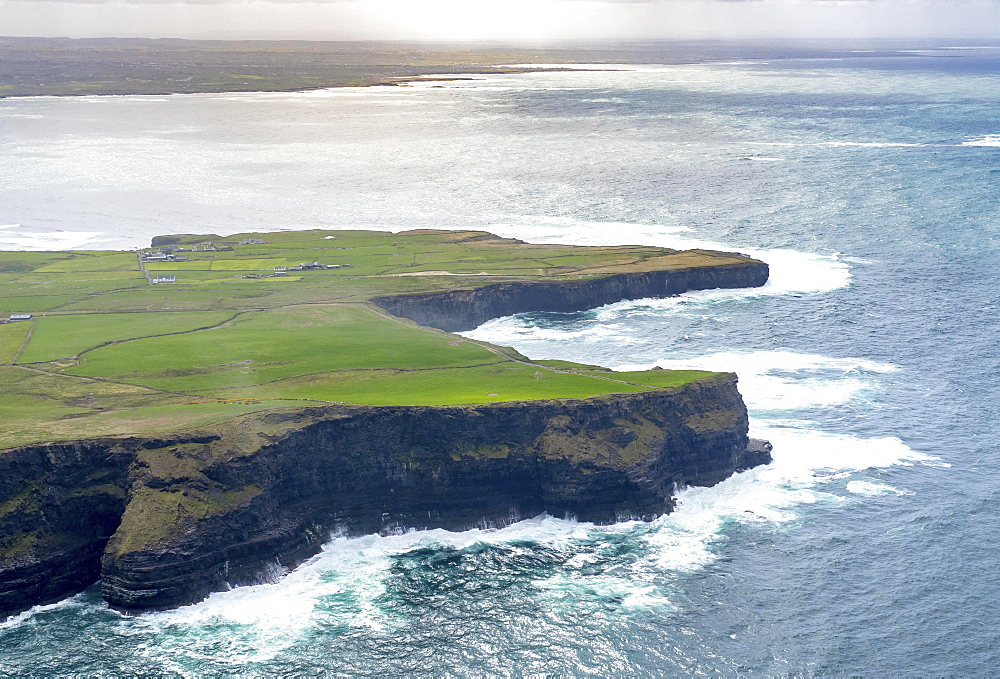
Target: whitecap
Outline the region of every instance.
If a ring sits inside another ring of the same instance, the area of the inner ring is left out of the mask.
[[[144,615],[134,622],[156,633],[158,640],[141,651],[165,661],[178,652],[187,660],[218,657],[221,648],[234,663],[268,661],[296,643],[312,629],[334,626],[363,627],[378,635],[391,635],[403,622],[382,606],[393,559],[419,548],[462,550],[478,543],[494,544],[535,543],[575,553],[565,560],[566,570],[532,582],[546,605],[577,605],[579,597],[615,601],[625,608],[673,609],[670,598],[648,580],[651,572],[670,575],[695,571],[718,559],[716,547],[730,523],[771,524],[795,520],[799,506],[823,502],[844,502],[838,495],[824,490],[824,485],[848,472],[937,459],[914,451],[894,437],[869,439],[814,431],[801,422],[754,421],[752,433],[774,442],[774,463],[736,475],[711,488],[692,487],[679,491],[677,511],[648,524],[631,520],[606,527],[543,515],[494,530],[445,531],[440,529],[409,532],[393,536],[334,537],[315,558],[278,581],[213,594],[203,602],[172,611]],[[616,573],[579,573],[598,558],[594,553],[580,550],[580,545],[602,534],[629,534],[648,543],[650,554]],[[866,488],[847,484],[850,491]]]
[[[823,147],[892,148],[919,148],[931,146],[946,146],[946,145],[915,142],[877,141],[865,141],[838,140],[834,141],[798,142],[768,141],[757,141],[745,142],[751,145],[789,147]]]
[[[508,64],[495,67],[497,68],[526,69],[552,69],[600,71],[638,71],[643,67],[631,64],[577,63],[537,63],[535,64]]]
[[[901,490],[889,485],[875,482],[860,480],[853,480],[846,484],[846,490],[851,493],[868,497],[873,497],[883,495],[893,495],[900,496],[913,495],[912,491]]]
[[[961,146],[974,147],[1000,147],[1000,134],[990,134],[974,139],[969,140],[962,142]]]
[[[526,340],[546,340],[556,342],[571,340],[581,340],[587,342],[602,342],[612,341],[617,344],[636,344],[642,341],[626,335],[621,324],[615,323],[592,324],[582,329],[575,328],[565,330],[553,327],[541,327],[534,325],[519,317],[507,317],[489,322],[472,331],[460,333],[471,338],[502,344]]]
[[[20,224],[0,226],[4,230],[0,235],[0,250],[39,251],[53,251],[77,249],[94,246],[104,242],[111,242],[106,239],[100,239],[104,232],[96,231],[64,231],[56,230],[36,231],[25,229]],[[12,229],[23,229],[18,232]]]
[[[529,540],[562,547],[591,536],[594,530],[612,529],[543,515],[496,530],[477,529],[459,532],[438,529],[407,532],[401,535],[352,537],[336,536],[323,546],[322,552],[275,582],[240,587],[212,594],[200,603],[173,610],[142,615],[134,622],[157,634],[158,641],[146,651],[162,659],[162,654],[181,648],[187,657],[196,657],[204,650],[205,658],[216,657],[222,644],[233,662],[263,662],[275,657],[295,643],[311,629],[322,626],[341,625],[366,628],[375,633],[390,633],[398,623],[379,605],[392,558],[419,548],[441,548],[464,549],[477,543],[498,544]]]
[[[734,371],[738,374],[744,399],[751,412],[792,411],[847,403],[864,392],[877,389],[869,375],[890,373],[899,370],[898,366],[860,358],[835,358],[818,354],[781,350],[766,351],[724,351],[686,359],[661,359],[652,364],[624,364],[612,366],[615,370],[626,371],[647,370],[657,366],[666,369],[697,369],[723,372]]]
[[[548,607],[558,606],[565,603],[570,610],[577,610],[580,598],[617,601],[623,608],[673,608],[668,598],[654,585],[621,577],[602,575],[585,576],[578,573],[559,573],[545,579],[536,580],[532,583],[540,592]]]
[[[697,570],[718,559],[715,546],[725,533],[725,526],[730,523],[763,524],[783,523],[799,518],[797,507],[811,504],[844,502],[841,497],[826,489],[829,482],[850,473],[867,469],[936,462],[937,458],[912,450],[896,437],[866,438],[820,431],[803,422],[794,423],[760,420],[752,422],[752,436],[768,439],[774,446],[772,463],[733,476],[711,488],[691,487],[679,492],[677,511],[656,520],[656,530],[644,536],[654,550],[649,560],[659,568],[671,571],[686,572]]]
[[[86,605],[83,600],[86,594],[83,592],[54,603],[34,606],[27,610],[11,616],[6,619],[0,621],[0,630],[15,628],[34,621],[37,615],[50,611],[63,610],[82,607]]]

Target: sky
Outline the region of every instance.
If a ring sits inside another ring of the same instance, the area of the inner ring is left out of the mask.
[[[941,37],[1000,38],[1000,0],[438,0],[0,0],[0,36],[241,38],[284,39],[526,40],[692,38],[830,38]]]

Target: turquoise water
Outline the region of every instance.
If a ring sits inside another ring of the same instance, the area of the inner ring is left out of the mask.
[[[643,65],[613,71],[496,76],[471,83],[283,94],[0,100],[0,246],[31,248],[142,245],[155,233],[313,227],[475,227],[539,242],[652,244],[719,247],[750,252],[772,263],[772,281],[763,290],[703,292],[672,299],[626,302],[575,315],[535,314],[496,320],[468,334],[518,348],[535,358],[563,358],[623,368],[692,366],[736,370],[751,413],[753,433],[775,442],[775,462],[708,489],[685,489],[678,512],[650,524],[589,525],[544,516],[500,530],[333,539],[318,558],[271,584],[234,589],[177,611],[127,618],[105,609],[94,590],[0,624],[0,673],[323,673],[390,675],[570,674],[579,675],[778,674],[990,674],[1000,663],[996,543],[998,532],[998,241],[1000,226],[1000,71],[995,50],[935,49],[922,52],[665,66]]]

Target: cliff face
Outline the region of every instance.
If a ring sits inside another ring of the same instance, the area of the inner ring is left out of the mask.
[[[501,524],[543,512],[606,523],[628,517],[649,518],[671,510],[675,486],[716,484],[734,472],[770,461],[769,445],[747,440],[747,415],[733,375],[722,375],[670,390],[588,399],[495,404],[463,407],[333,407],[267,415],[262,430],[281,431],[250,447],[210,437],[144,443],[115,441],[35,446],[0,453],[1,471],[17,468],[17,478],[0,475],[0,515],[5,527],[22,521],[26,544],[11,545],[0,556],[0,615],[73,593],[101,576],[106,600],[120,610],[139,611],[193,603],[229,585],[259,581],[267,572],[295,565],[316,552],[334,527],[358,533],[417,527],[465,528],[483,524]],[[28,486],[33,499],[23,510],[3,511],[13,499]]]
[[[73,443],[30,446],[0,453],[0,617],[38,604],[52,602],[83,589],[99,577],[101,555],[108,540],[117,528],[126,504],[127,472],[138,444],[134,441],[95,440]]]
[[[118,528],[127,504],[137,462],[143,451],[168,444],[162,440],[118,439],[94,439],[77,442],[38,444],[0,452],[0,618],[35,605],[54,602],[84,589],[100,577],[102,555],[109,540]],[[170,442],[208,441],[210,437],[171,438]]]
[[[105,598],[113,608],[133,612],[196,603],[213,591],[262,580],[317,553],[333,528],[358,533],[425,527],[463,528],[506,523],[543,512],[604,523],[631,517],[648,519],[673,509],[675,487],[716,484],[736,471],[770,462],[770,445],[747,439],[747,415],[733,375],[721,375],[672,389],[578,400],[515,402],[459,407],[330,407],[248,416],[223,435],[177,436],[165,440],[113,439],[32,445],[0,452],[0,617],[73,594],[101,578]],[[768,278],[766,263],[732,257],[722,264],[579,280],[495,283],[471,290],[375,298],[375,302],[395,315],[445,330],[467,330],[493,318],[529,311],[577,311],[628,299],[669,296],[689,290],[761,286]]]
[[[585,280],[505,282],[492,284],[470,290],[378,297],[371,300],[396,316],[411,319],[422,325],[454,332],[470,330],[489,320],[518,313],[543,311],[562,312],[575,312],[625,300],[671,296],[688,291],[705,289],[759,287],[766,283],[769,273],[768,264],[757,260],[746,259],[726,264],[688,268],[676,270],[620,274]]]

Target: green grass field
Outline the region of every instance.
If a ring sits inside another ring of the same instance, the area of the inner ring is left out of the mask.
[[[48,361],[75,356],[80,353],[106,343],[127,339],[188,331],[215,325],[233,317],[234,312],[215,312],[171,313],[167,312],[159,314],[147,313],[118,314],[56,315],[39,318],[36,322],[35,332],[19,359],[20,364]]]
[[[553,372],[526,365],[505,361],[482,366],[403,371],[395,370],[339,371],[289,378],[277,382],[230,390],[210,390],[206,393],[219,397],[266,398],[297,398],[321,401],[381,405],[452,405],[540,399],[571,398],[585,398],[608,393],[631,393],[649,390],[644,387],[617,383],[582,375]]]
[[[2,325],[0,325],[0,363],[8,363],[14,360],[17,353],[32,327],[32,323],[28,322],[19,322]]]
[[[171,237],[176,247],[214,241],[218,251],[184,253],[192,262],[146,264],[144,274],[137,253],[92,251],[35,253],[0,252],[0,313],[34,313],[34,321],[0,325],[0,373],[0,448],[42,440],[155,433],[216,424],[254,412],[322,403],[382,405],[459,405],[536,399],[581,398],[675,387],[715,374],[697,371],[617,373],[564,361],[533,362],[512,352],[387,317],[367,307],[367,300],[380,295],[443,291],[509,280],[585,278],[615,272],[743,263],[746,259],[701,252],[680,252],[648,247],[579,247],[530,245],[477,232],[420,231],[399,233],[355,231],[295,231],[266,234]],[[303,271],[281,278],[244,279],[239,276],[315,260],[343,268]],[[149,285],[146,275],[176,274],[177,283]],[[265,244],[238,245],[242,238],[263,238]]]
[[[358,307],[317,305],[284,308],[261,313],[249,312],[223,327],[186,334],[150,338],[100,348],[83,355],[79,365],[68,370],[72,374],[104,377],[175,391],[244,386],[277,380],[299,375],[337,370],[418,369],[475,365],[504,360],[480,346],[392,321]]]

